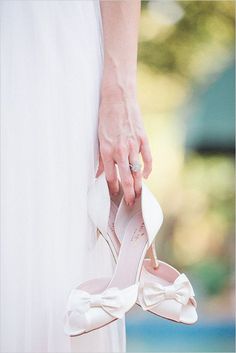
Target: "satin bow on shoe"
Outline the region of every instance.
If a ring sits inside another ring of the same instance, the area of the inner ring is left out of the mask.
[[[68,300],[67,309],[68,312],[78,311],[79,313],[83,313],[88,312],[90,308],[95,307],[100,307],[109,314],[114,317],[120,318],[124,315],[124,311],[128,310],[128,308],[131,302],[133,303],[136,299],[138,290],[138,284],[134,285],[121,290],[115,287],[109,288],[100,294],[91,294],[83,290],[79,289],[74,289],[72,290]]]
[[[166,300],[171,299],[175,300],[181,304],[185,305],[188,303],[190,298],[194,296],[193,289],[188,279],[185,274],[181,274],[174,282],[173,284],[167,286],[163,286],[162,284],[154,282],[145,283],[142,290],[142,307],[144,310],[148,310]]]
[[[190,282],[185,274],[181,274],[174,268],[165,262],[159,261],[159,268],[152,274],[146,270],[150,265],[150,260],[145,263],[145,269],[142,275],[141,285],[139,289],[138,303],[143,309],[143,310],[151,312],[156,315],[177,322],[187,324],[192,324],[196,322],[198,318],[196,310],[197,305],[192,286]]]
[[[65,333],[71,336],[73,336],[88,332],[96,328],[96,322],[110,322],[116,319],[122,318],[127,311],[133,306],[137,298],[138,294],[139,282],[133,285],[123,289],[119,289],[115,287],[108,288],[100,293],[90,293],[78,287],[72,290],[69,296],[67,304],[67,311],[65,317]],[[91,315],[96,318],[96,320],[90,320]],[[93,328],[93,321],[95,322],[95,326]]]

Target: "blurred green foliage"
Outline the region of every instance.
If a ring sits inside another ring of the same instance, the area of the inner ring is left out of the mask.
[[[138,87],[140,103],[145,125],[150,141],[153,158],[153,170],[148,182],[162,205],[164,212],[164,223],[156,242],[158,257],[176,266],[179,270],[190,272],[190,276],[196,285],[196,293],[203,293],[204,299],[200,305],[204,311],[214,315],[223,308],[221,315],[232,315],[231,297],[233,290],[232,280],[234,272],[234,160],[232,155],[212,153],[206,156],[195,151],[187,152],[185,146],[185,136],[188,120],[187,113],[191,107],[196,90],[203,91],[215,81],[234,61],[234,47],[235,1],[142,1],[142,13],[140,25],[140,38],[138,58]],[[222,119],[222,125],[228,117],[225,115]],[[226,104],[235,104],[232,100]],[[224,86],[225,90],[233,88]],[[194,119],[199,118],[195,113]],[[222,97],[216,97],[219,101]]]
[[[229,268],[228,264],[220,261],[214,258],[210,258],[203,262],[198,264],[192,271],[193,274],[201,278],[203,288],[205,289],[205,294],[214,296],[222,291],[222,290],[227,284],[230,281]]]
[[[187,78],[196,78],[190,64],[199,53],[204,55],[204,48],[208,49],[214,45],[220,46],[228,51],[234,51],[234,19],[235,1],[180,1],[178,2],[184,11],[184,17],[173,27],[167,26],[156,32],[151,38],[141,34],[139,49],[139,61],[147,66],[155,72],[161,72],[176,73]],[[148,1],[142,1],[143,15],[143,26],[146,26],[147,21],[145,21],[148,3]],[[149,22],[155,22],[155,14],[149,16]],[[214,60],[219,60],[220,58],[216,56]],[[148,32],[145,28],[143,32]]]

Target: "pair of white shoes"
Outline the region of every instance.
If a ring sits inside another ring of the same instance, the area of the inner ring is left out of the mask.
[[[181,274],[174,268],[168,264],[156,259],[153,244],[154,239],[161,226],[163,219],[161,207],[143,181],[141,196],[135,200],[134,206],[130,207],[126,205],[122,192],[115,198],[111,198],[104,172],[95,181],[88,192],[88,211],[91,219],[109,245],[117,264],[112,278],[100,278],[87,281],[72,289],[68,299],[65,317],[65,333],[70,336],[76,336],[86,333],[104,326],[115,320],[120,318],[137,303],[146,311],[147,310],[161,317],[186,324],[192,324],[197,321],[196,304],[193,288],[185,274]],[[144,259],[147,252],[151,255],[151,259]]]

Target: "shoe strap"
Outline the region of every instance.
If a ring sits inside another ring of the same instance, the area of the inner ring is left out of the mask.
[[[122,242],[126,227],[129,221],[137,212],[141,212],[144,224],[147,232],[148,240],[148,247],[151,245],[161,226],[163,221],[163,215],[162,210],[159,204],[154,196],[151,192],[142,180],[142,188],[141,197],[135,201],[135,204],[131,207],[127,206],[124,197],[122,198],[116,217],[114,226],[116,234],[120,242]]]
[[[142,213],[144,222],[148,237],[148,245],[151,246],[163,222],[163,213],[159,203],[152,193],[148,188],[144,182],[142,182],[141,204],[142,209]]]
[[[88,213],[91,220],[96,227],[102,234],[106,234],[107,232],[109,218],[110,210],[110,196],[108,187],[104,171],[93,183],[90,187],[88,193]]]

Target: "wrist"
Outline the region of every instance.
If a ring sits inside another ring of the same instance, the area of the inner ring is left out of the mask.
[[[101,97],[104,98],[114,97],[121,98],[127,97],[128,98],[136,97],[137,91],[137,87],[136,80],[134,77],[130,77],[128,76],[124,77],[110,76],[104,75],[101,84]]]
[[[112,55],[106,55],[104,65],[103,75],[101,83],[101,93],[102,97],[107,97],[115,95],[119,97],[130,96],[128,97],[136,96],[136,76],[137,66],[132,60],[132,64],[128,62],[123,62],[115,60]]]
[[[106,84],[102,87],[101,92],[101,98],[104,99],[115,98],[119,99],[128,98],[135,98],[136,96],[136,88],[137,87],[128,85],[112,84]]]

